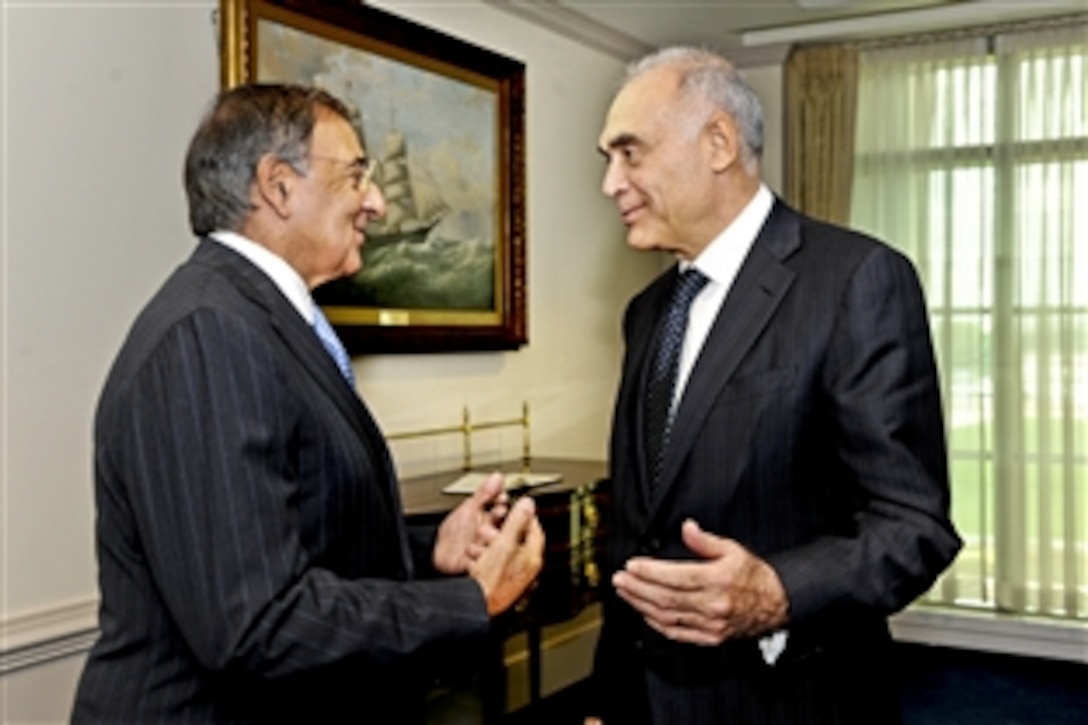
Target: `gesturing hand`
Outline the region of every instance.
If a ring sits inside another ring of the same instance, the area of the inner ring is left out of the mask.
[[[510,510],[498,533],[480,555],[468,565],[468,573],[481,585],[487,604],[488,613],[493,616],[502,613],[515,603],[532,583],[542,567],[545,538],[543,530],[535,514],[535,503],[531,497],[526,496],[519,499]]]
[[[630,559],[624,568],[613,576],[612,582],[620,596],[639,612],[650,626],[670,639],[704,645],[717,645],[728,639],[761,634],[784,625],[788,615],[788,603],[784,589],[776,573],[768,564],[735,541],[705,532],[693,520],[686,520],[682,528],[683,541],[702,561],[672,561],[639,557]]]
[[[508,497],[503,488],[503,475],[494,472],[464,501],[445,518],[439,528],[432,556],[433,565],[441,573],[455,575],[466,573],[470,563],[478,557],[486,547],[499,533],[499,525],[508,512]]]

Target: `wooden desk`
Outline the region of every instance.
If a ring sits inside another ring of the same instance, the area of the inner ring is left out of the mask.
[[[570,619],[597,599],[601,545],[606,528],[608,506],[607,465],[601,461],[546,458],[533,458],[529,471],[560,474],[561,481],[532,488],[527,493],[536,499],[538,515],[546,535],[545,561],[537,585],[521,602],[497,621],[492,670],[485,673],[485,720],[498,723],[505,711],[506,683],[502,657],[502,642],[508,635],[525,631],[527,638],[530,706],[539,701],[541,673],[541,627]],[[436,523],[464,499],[463,495],[444,494],[441,489],[456,480],[464,471],[449,471],[410,478],[400,482],[405,515],[410,522]],[[479,472],[517,472],[525,470],[519,460],[477,466],[472,469]]]

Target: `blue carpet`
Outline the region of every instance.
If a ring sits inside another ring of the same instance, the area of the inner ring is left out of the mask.
[[[1088,725],[1088,665],[1082,664],[910,644],[896,644],[902,681],[903,725]],[[523,710],[508,717],[506,725],[582,725],[584,685],[578,684],[547,698],[532,712]]]
[[[896,649],[902,654],[903,680],[904,725],[1088,725],[1088,665],[1031,658],[916,645],[899,644]]]

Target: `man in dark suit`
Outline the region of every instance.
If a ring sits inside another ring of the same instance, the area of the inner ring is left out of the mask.
[[[890,723],[899,718],[886,617],[922,594],[953,559],[961,544],[948,517],[949,495],[939,389],[922,292],[907,259],[875,239],[805,217],[775,197],[760,179],[763,116],[758,99],[727,60],[709,52],[674,47],[636,62],[610,108],[599,142],[608,164],[602,188],[622,213],[630,247],[670,251],[679,261],[630,301],[623,323],[626,351],[616,404],[610,458],[613,500],[607,545],[608,591],[595,665],[596,715],[608,725],[715,723]],[[668,310],[681,277],[698,279],[693,303],[670,323]],[[675,368],[663,395],[657,372]],[[678,326],[679,339],[660,343]],[[680,351],[674,364],[665,353]]]
[[[309,291],[328,280],[358,271],[366,224],[385,210],[381,191],[370,179],[368,159],[342,102],[323,92],[294,86],[251,85],[222,93],[201,123],[190,145],[185,171],[191,226],[200,244],[140,313],[105,383],[95,419],[95,457],[101,636],[90,653],[75,699],[75,722],[414,722],[422,719],[422,674],[443,656],[467,656],[488,637],[490,618],[513,605],[542,565],[543,535],[529,499],[508,508],[497,476],[457,509],[429,537],[410,537],[403,520],[395,473],[382,434],[348,379],[310,326],[324,320]]]

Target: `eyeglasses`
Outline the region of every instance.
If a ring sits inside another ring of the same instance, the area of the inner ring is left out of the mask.
[[[369,189],[371,181],[379,166],[379,161],[365,156],[361,156],[353,159],[343,159],[330,156],[315,154],[308,154],[309,159],[321,160],[348,167],[354,190],[360,193],[364,193]]]

